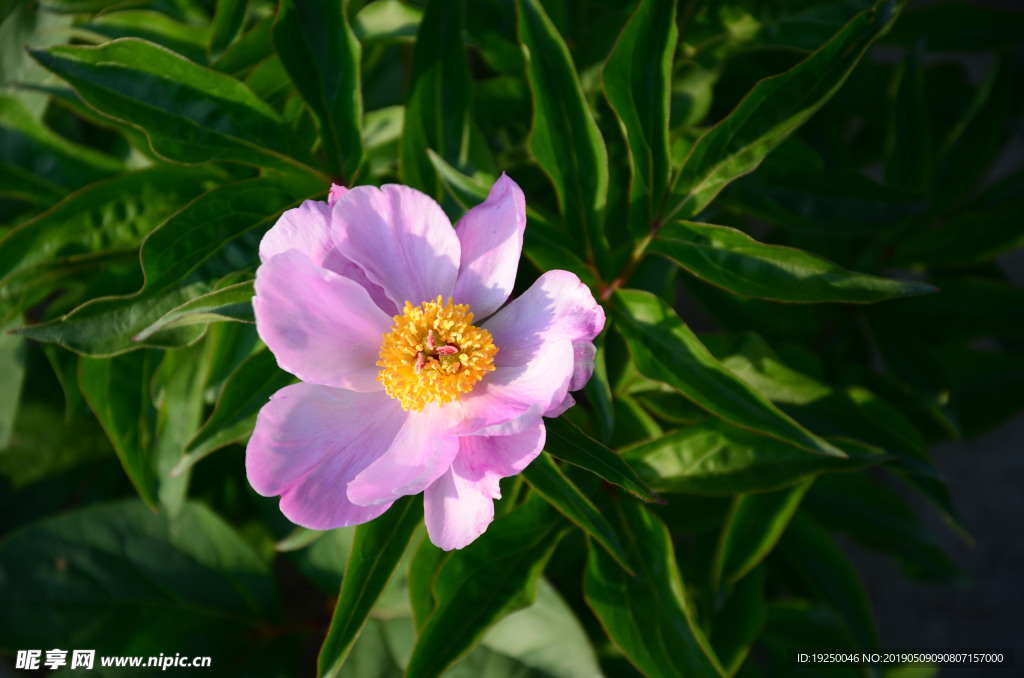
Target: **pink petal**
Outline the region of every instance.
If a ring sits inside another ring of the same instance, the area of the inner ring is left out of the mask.
[[[332,183],[330,189],[327,202],[329,207],[333,207],[334,204],[347,193],[349,189],[346,187]]]
[[[478,386],[451,406],[461,421],[453,421],[453,430],[460,434],[474,433],[503,434],[521,431],[541,416],[555,416],[566,409],[565,397],[569,390],[582,388],[593,372],[593,338],[604,328],[604,312],[589,290],[574,274],[563,271],[551,271],[541,276],[523,295],[511,302],[483,324],[499,349],[494,362],[496,369],[485,377]]]
[[[460,450],[450,469],[424,492],[425,522],[431,541],[444,550],[463,548],[483,533],[492,521],[494,512],[493,500],[500,497],[499,479],[519,473],[541,452],[545,439],[545,428],[539,420],[534,426],[519,434],[493,437],[483,436],[468,436],[461,438]]]
[[[352,504],[347,497],[344,489],[356,475],[387,453],[405,423],[405,412],[383,392],[361,393],[303,383],[281,388],[261,410],[246,452],[246,469],[250,485],[263,496],[282,495],[281,509],[292,522],[314,529],[325,529],[362,523],[377,517],[389,507],[386,503],[368,507]]]
[[[334,205],[334,242],[343,255],[362,269],[370,281],[382,287],[388,298],[400,309],[407,300],[416,305],[440,296],[447,298],[451,294],[457,277],[460,254],[460,244],[445,214],[434,200],[415,189],[398,185],[386,185],[379,189],[369,186],[360,186],[352,189]]]
[[[525,199],[519,186],[503,173],[493,186],[486,201],[470,209],[455,227],[461,246],[461,260],[459,274],[453,295],[455,302],[468,304],[477,319],[481,320],[493,314],[505,301],[511,293],[515,280],[523,242],[523,234],[526,224]]]
[[[402,496],[415,494],[424,490],[449,468],[459,448],[459,439],[448,432],[447,418],[441,408],[435,404],[429,404],[420,412],[410,411],[403,427],[392,443],[388,453],[363,470],[348,486],[347,495],[351,502],[362,505],[370,505],[393,501]]]
[[[304,201],[300,207],[284,212],[277,222],[264,236],[260,243],[259,251],[261,262],[266,262],[275,255],[294,249],[304,252],[314,264],[351,279],[363,286],[381,309],[391,317],[397,313],[396,306],[385,295],[383,289],[368,280],[362,269],[344,257],[335,246],[332,234],[332,212],[329,204],[321,201]],[[349,190],[332,184],[330,200],[336,201]]]
[[[545,413],[559,406],[565,399],[573,370],[572,347],[568,340],[552,341],[522,365],[499,367],[485,377],[473,390],[456,401],[445,406],[449,411],[452,431],[460,435],[478,434],[483,435],[507,435],[521,432],[536,424]]]
[[[603,309],[595,300],[589,288],[578,280],[578,276],[566,271],[556,270],[545,273],[520,297],[512,302],[485,325],[492,335],[499,350],[495,365],[520,364],[524,358],[510,350],[502,350],[504,346],[514,347],[515,351],[529,352],[532,346],[566,338],[572,342],[574,371],[568,390],[578,390],[588,382],[593,372],[595,351],[592,341],[604,328],[605,316]]]
[[[293,249],[303,252],[316,265],[341,274],[340,267],[346,262],[336,251],[331,233],[331,210],[326,202],[307,200],[298,207],[284,212],[275,224],[264,236],[260,243],[259,252],[261,262],[265,262],[274,256]]]
[[[308,382],[359,391],[375,391],[383,388],[377,379],[380,369],[376,366],[383,336],[390,328],[392,319],[377,307],[363,288],[351,280],[314,265],[304,253],[298,250],[290,250],[271,258],[258,268],[253,303],[259,335],[274,354],[281,368]]]

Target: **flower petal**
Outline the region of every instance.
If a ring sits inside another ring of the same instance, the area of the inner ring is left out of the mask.
[[[535,425],[520,434],[504,436],[467,436],[460,439],[460,450],[450,469],[424,492],[425,522],[431,541],[444,550],[463,548],[482,534],[493,519],[493,500],[500,497],[499,479],[519,473],[541,452],[545,439],[545,429],[542,422],[537,421]]]
[[[332,184],[330,203],[319,201],[304,201],[300,207],[284,212],[277,222],[265,235],[261,241],[259,251],[261,262],[265,263],[275,255],[295,249],[305,253],[314,264],[350,279],[360,284],[383,311],[392,317],[397,311],[397,307],[385,294],[381,287],[369,281],[362,269],[342,255],[335,245],[332,233],[332,212],[330,207],[349,190]]]
[[[359,186],[348,191],[334,206],[334,241],[341,253],[363,270],[370,281],[381,286],[389,299],[400,309],[407,300],[415,305],[451,294],[457,277],[461,246],[447,217],[434,200],[415,189],[398,185],[386,185],[378,189],[371,186]]]
[[[435,404],[428,404],[421,412],[409,411],[403,427],[392,443],[388,452],[364,470],[348,485],[347,494],[350,501],[363,505],[370,505],[391,502],[400,497],[423,491],[449,468],[459,449],[459,439],[448,432],[447,418],[441,408]],[[391,401],[397,407],[397,401]]]
[[[470,209],[456,225],[456,233],[461,244],[461,260],[459,274],[453,294],[456,303],[468,304],[475,317],[482,320],[497,311],[511,293],[515,280],[523,242],[523,235],[526,222],[524,193],[515,182],[503,173],[493,186],[486,201]]]
[[[383,513],[390,505],[361,506],[350,503],[344,489],[354,477],[387,452],[405,422],[405,412],[384,393],[360,393],[299,382],[279,390],[261,410],[246,451],[246,469],[250,485],[263,496],[282,495],[281,510],[293,522],[314,529],[327,529],[366,522]]]
[[[482,324],[491,334],[498,351],[494,361],[496,369],[454,405],[453,430],[462,435],[470,433],[505,434],[521,431],[541,416],[556,416],[566,409],[565,397],[569,390],[582,388],[593,372],[593,339],[602,329],[605,321],[604,312],[589,290],[574,274],[564,271],[551,271],[544,274],[521,296],[510,303]]]
[[[331,210],[326,202],[307,200],[298,207],[284,212],[275,224],[264,236],[260,243],[259,250],[260,260],[264,263],[274,256],[293,249],[303,252],[316,265],[341,274],[340,268],[345,262],[335,248],[331,232]]]
[[[317,266],[302,251],[290,250],[271,258],[258,268],[253,303],[259,335],[274,354],[281,368],[308,382],[359,391],[372,391],[384,388],[376,379],[380,369],[376,366],[383,334],[388,331],[392,319],[377,307],[363,288],[353,281]]]
[[[328,198],[328,206],[331,207],[348,192],[348,188],[344,186],[332,183],[330,187]]]
[[[521,351],[525,347],[567,338],[571,341],[573,349],[573,372],[569,387],[570,392],[584,387],[592,375],[596,350],[592,342],[604,327],[605,317],[603,309],[595,300],[589,288],[578,280],[577,276],[567,271],[555,270],[543,274],[522,296],[515,300],[485,325],[492,335],[499,350],[495,365],[517,364],[525,358],[507,349],[502,356],[502,346],[509,346]]]

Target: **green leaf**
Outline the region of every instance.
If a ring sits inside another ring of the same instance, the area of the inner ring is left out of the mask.
[[[22,323],[22,319],[16,317],[5,326],[0,324],[0,374],[4,374],[4,387],[0,396],[0,453],[8,447],[14,427],[21,398],[21,391],[25,376],[27,359],[26,342],[23,338],[6,333],[9,328]]]
[[[27,191],[29,195],[45,197],[54,202],[68,191],[107,178],[124,171],[124,165],[115,159],[61,137],[35,119],[22,101],[6,93],[0,92],[0,166],[8,176],[17,177],[22,184],[8,184],[6,178],[0,189],[0,195],[22,195]]]
[[[158,482],[152,447],[156,429],[156,413],[151,403],[150,384],[160,356],[154,351],[139,351],[128,355],[105,359],[80,358],[78,378],[81,392],[109,438],[126,473],[142,499],[151,507],[156,507]]]
[[[956,52],[977,51],[990,52],[996,49],[1013,47],[1019,44],[1021,35],[1024,30],[1024,18],[1019,11],[984,6],[969,2],[948,2],[932,5],[914,5],[897,24],[884,42],[909,46],[920,40],[927,52]]]
[[[607,154],[603,140],[584,97],[571,57],[565,43],[538,0],[517,0],[520,41],[527,53],[527,75],[533,97],[534,115],[529,147],[540,165],[552,180],[561,210],[574,241],[585,243],[589,261],[596,255],[599,262],[607,256],[607,242],[604,232],[604,212],[608,183]]]
[[[922,282],[887,279],[846,270],[823,258],[796,248],[760,243],[739,230],[710,224],[682,221],[669,224],[662,228],[649,247],[649,251],[664,255],[697,277],[737,294],[777,301],[811,303],[835,302],[850,303],[871,303],[938,291],[933,286]]]
[[[210,55],[215,56],[221,55],[239,35],[245,21],[249,0],[218,0],[210,31],[209,41],[207,49]]]
[[[766,619],[765,583],[764,568],[758,568],[730,587],[724,603],[714,611],[711,621],[711,643],[727,675],[732,676],[737,674],[751,650],[751,646],[760,634]]]
[[[416,631],[420,633],[436,607],[436,597],[434,587],[438,573],[454,552],[447,552],[434,545],[425,533],[410,563],[408,581],[410,600]]]
[[[318,659],[318,676],[336,676],[340,674],[345,659],[376,602],[406,550],[412,535],[422,518],[422,500],[417,496],[408,496],[397,501],[381,517],[357,527],[350,557],[330,626]]]
[[[627,462],[614,452],[591,438],[575,425],[563,417],[545,420],[547,436],[545,448],[550,455],[591,472],[606,481],[622,488],[644,501],[653,502],[661,502],[661,498],[648,487]]]
[[[623,451],[623,455],[657,491],[707,495],[727,495],[739,493],[771,491],[790,487],[823,472],[853,470],[884,461],[886,457],[880,450],[851,440],[837,441],[851,454],[848,459],[816,454],[774,438],[766,437],[732,425],[720,419],[710,418],[655,440],[638,444]]]
[[[214,176],[205,170],[164,166],[141,170],[94,183],[66,197],[56,206],[33,219],[15,228],[0,241],[0,283],[6,282],[12,274],[44,261],[86,252],[134,248],[154,228],[185,204],[203,192],[205,186]]]
[[[201,24],[180,22],[159,11],[143,9],[126,9],[98,14],[82,25],[81,29],[103,37],[95,42],[103,43],[110,39],[129,37],[139,38],[166,48],[183,56],[194,62],[201,62],[206,60],[206,48],[209,38],[209,27]]]
[[[591,502],[559,469],[547,453],[543,453],[524,470],[523,474],[530,486],[554,507],[579,527],[604,548],[629,574],[633,572],[614,529]]]
[[[804,500],[803,507],[816,520],[830,530],[841,530],[861,544],[896,558],[903,573],[909,577],[936,584],[963,583],[963,575],[940,546],[936,537],[922,525],[911,506],[897,492],[861,473],[833,474],[820,478]]]
[[[896,229],[911,213],[914,205],[902,191],[881,184],[860,172],[848,170],[827,170],[820,168],[773,163],[774,153],[754,172],[732,183],[719,197],[716,203],[742,214],[764,220],[778,227],[797,232],[830,237],[841,236],[874,236]]]
[[[353,30],[357,38],[364,44],[381,41],[415,41],[423,15],[422,9],[407,5],[399,0],[379,0],[368,4],[359,10],[353,21]]]
[[[240,82],[229,75],[205,68],[153,44],[133,38],[123,38],[95,47],[56,46],[46,50],[32,50],[31,55],[45,67],[71,84],[86,103],[105,116],[145,132],[154,152],[171,161],[189,164],[226,160],[317,173],[292,156],[295,151],[289,142],[292,136],[278,114]]]
[[[612,502],[620,532],[630,538],[625,546],[631,562],[638,568],[636,577],[628,575],[604,550],[590,547],[584,579],[584,597],[611,639],[621,648],[631,662],[647,676],[725,676],[724,672],[703,633],[696,623],[685,594],[668,529],[639,503],[625,499]]]
[[[1000,254],[1024,247],[1024,229],[1019,228],[1021,214],[1024,209],[1024,201],[1017,196],[1006,203],[966,210],[932,228],[920,231],[897,245],[891,261],[892,265],[933,267],[952,264],[972,264],[990,261]]]
[[[279,369],[275,358],[269,350],[260,350],[249,357],[238,366],[227,379],[218,397],[215,409],[202,427],[185,446],[185,453],[174,472],[180,473],[214,451],[233,443],[245,441],[254,429],[258,412],[274,393],[295,381],[291,375]]]
[[[826,44],[789,71],[759,82],[730,115],[709,130],[697,141],[673,182],[672,192],[663,215],[663,222],[673,217],[690,218],[701,212],[728,183],[756,169],[766,155],[820,108],[842,84],[873,41],[889,27],[897,13],[895,2],[880,2],[874,7],[856,16]]]
[[[856,571],[829,533],[803,512],[798,512],[791,521],[789,526],[779,543],[779,552],[785,562],[803,586],[820,600],[833,608],[842,617],[857,647],[866,650],[878,649],[879,643],[870,601]]]
[[[730,514],[722,530],[715,557],[715,582],[738,582],[759,564],[773,549],[799,506],[802,499],[814,481],[808,480],[789,488],[774,492],[738,495],[734,500]]]
[[[362,93],[360,75],[361,46],[352,31],[346,12],[348,2],[323,0],[307,1],[284,0],[280,5],[273,31],[273,40],[277,53],[299,91],[319,121],[324,154],[334,179],[340,184],[351,184],[366,158],[361,136],[362,120]]]
[[[279,179],[268,176],[221,186],[199,197],[151,233],[142,245],[141,258],[146,284],[134,295],[96,299],[55,320],[21,329],[19,333],[39,341],[54,342],[82,354],[98,356],[119,354],[142,346],[178,347],[195,341],[205,332],[203,325],[184,325],[153,335],[145,342],[134,342],[132,338],[186,302],[211,291],[215,280],[256,262],[259,241],[265,229],[304,192],[302,185],[288,186]]]
[[[200,503],[188,502],[174,519],[155,513],[136,500],[90,506],[47,518],[10,534],[0,546],[5,576],[0,582],[0,591],[7,613],[0,618],[0,645],[7,647],[100,647],[103,652],[155,654],[168,645],[183,653],[215,656],[227,666],[253,652],[253,634],[278,616],[280,606],[274,581],[265,563],[231,527]]]
[[[144,341],[157,332],[184,326],[200,324],[204,325],[218,321],[255,322],[251,301],[254,295],[253,282],[248,281],[226,286],[191,300],[169,312],[134,337],[134,341]]]
[[[885,182],[890,185],[904,187],[920,193],[924,191],[931,181],[933,166],[933,153],[929,109],[925,97],[922,58],[922,51],[919,45],[910,51],[906,60],[895,73],[895,92],[892,103],[892,116],[889,126],[889,136],[885,169]]]
[[[840,648],[849,649],[855,646],[846,624],[840,614],[823,605],[816,605],[801,599],[789,599],[770,603],[765,627],[758,641],[774,665],[792,667],[792,675],[798,678],[864,678],[868,674],[863,665],[850,663],[810,663],[802,664],[794,661],[794,648]]]
[[[671,0],[644,0],[623,31],[603,70],[604,90],[610,104],[624,126],[631,156],[633,173],[630,191],[630,226],[635,237],[642,238],[649,234],[668,187],[669,169],[669,100],[673,58],[678,34],[675,17],[677,3]]]
[[[467,547],[451,555],[443,565],[434,584],[438,605],[418,636],[406,673],[409,678],[440,675],[474,646],[493,624],[509,613],[527,606],[535,600],[539,578],[552,553],[568,529],[568,524],[543,500],[536,496],[512,512],[494,521],[483,535]]]
[[[461,38],[464,9],[463,0],[432,0],[425,9],[415,43],[401,144],[401,175],[404,182],[440,200],[442,187],[427,152],[431,148],[445,161],[458,167],[464,166],[468,161],[472,83]]]
[[[618,325],[628,344],[639,371],[646,377],[667,383],[713,414],[732,423],[811,451],[827,455],[845,457],[844,452],[804,428],[769,402],[763,395],[752,389],[718,362],[665,302],[649,293],[632,290],[620,290],[615,293],[615,312],[620,321]]]

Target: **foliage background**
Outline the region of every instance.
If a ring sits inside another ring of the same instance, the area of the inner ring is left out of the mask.
[[[0,299],[3,390],[0,394],[0,646],[11,665],[17,649],[96,649],[99,655],[210,654],[217,675],[437,675],[459,660],[449,675],[792,675],[791,648],[881,648],[869,597],[841,545],[856,543],[894,562],[905,577],[950,588],[968,580],[920,517],[966,543],[972,538],[928,449],[944,440],[977,438],[1024,408],[1024,291],[1010,280],[1000,257],[1022,246],[1024,171],[1007,149],[1021,143],[1024,14],[971,4],[802,0],[795,2],[604,1],[334,2],[8,0],[0,4]],[[549,425],[547,454],[504,488],[498,520],[475,545],[447,556],[424,540],[417,498],[400,503],[369,526],[318,533],[293,527],[244,480],[244,443],[265,397],[290,381],[256,337],[249,300],[259,238],[281,211],[306,198],[324,199],[328,184],[400,181],[435,195],[455,220],[503,170],[523,187],[531,211],[518,291],[549,267],[573,270],[603,299],[610,322],[600,341],[597,371],[579,406]],[[931,668],[831,666],[828,674],[931,675]]]

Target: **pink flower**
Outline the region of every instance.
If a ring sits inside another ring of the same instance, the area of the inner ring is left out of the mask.
[[[582,388],[593,373],[594,338],[604,326],[604,312],[575,274],[558,270],[545,273],[524,294],[505,305],[515,281],[525,225],[525,202],[521,189],[504,174],[493,186],[487,201],[469,210],[454,229],[436,201],[407,186],[332,188],[329,203],[308,201],[284,214],[261,242],[253,303],[259,334],[284,369],[302,380],[277,392],[261,410],[246,452],[248,481],[263,496],[281,495],[280,508],[291,521],[318,530],[363,523],[381,515],[398,497],[424,492],[425,520],[431,541],[445,550],[464,547],[482,534],[493,518],[493,500],[500,497],[498,479],[520,473],[542,450],[545,440],[544,416],[556,417],[575,403],[568,392]]]

